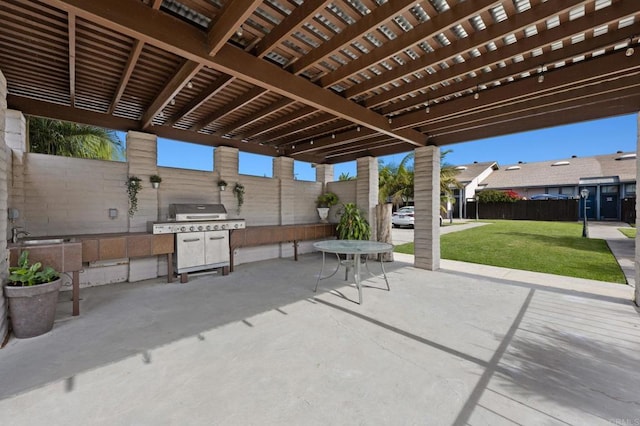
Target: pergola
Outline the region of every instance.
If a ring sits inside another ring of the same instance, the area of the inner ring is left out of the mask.
[[[118,130],[140,130],[163,137],[213,146],[230,146],[245,151],[317,163],[332,163],[409,151],[418,147],[446,145],[469,140],[635,112],[640,106],[640,3],[636,0],[331,0],[4,0],[0,9],[0,69],[7,79],[9,108],[31,114],[101,126]]]

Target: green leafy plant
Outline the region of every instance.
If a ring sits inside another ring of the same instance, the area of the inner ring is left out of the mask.
[[[30,266],[28,259],[29,252],[25,250],[21,254],[18,261],[18,266],[12,267],[9,268],[9,285],[14,286],[30,286],[52,282],[59,278],[58,272],[51,267],[48,266],[42,269],[42,265],[39,261]]]
[[[137,196],[138,192],[142,189],[141,180],[138,176],[130,176],[126,183],[127,192],[129,199],[129,208],[128,212],[130,217],[134,217],[133,216],[137,210]]]
[[[370,239],[371,233],[371,229],[370,225],[362,213],[354,203],[346,203],[348,204],[343,204],[339,222],[337,226],[338,239],[355,240],[366,240]]]
[[[150,182],[154,183],[158,183],[162,182],[162,178],[158,175],[154,174],[155,175],[151,175],[149,179],[150,179]]]
[[[224,187],[228,186],[227,182],[225,180],[221,179],[219,179],[217,185],[220,187]]]
[[[316,200],[316,204],[318,208],[329,208],[335,205],[339,202],[339,198],[335,193],[331,192],[327,192],[318,196]]]
[[[236,183],[234,188],[233,191],[235,197],[236,197],[238,202],[237,213],[240,213],[242,205],[243,205],[244,201],[245,187],[240,183]]]

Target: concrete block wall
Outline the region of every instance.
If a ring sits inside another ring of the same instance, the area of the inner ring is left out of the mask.
[[[329,214],[328,222],[335,223],[339,222],[339,214],[342,204],[353,203],[357,203],[357,180],[350,180],[348,181],[338,181],[327,183],[327,191],[335,193],[339,198],[339,204],[331,208]]]
[[[141,232],[147,230],[147,222],[167,219],[168,205],[174,203],[224,203],[231,218],[238,217],[244,218],[249,226],[297,223],[315,223],[319,221],[314,202],[324,187],[338,194],[342,202],[355,202],[357,181],[331,182],[314,182],[293,180],[293,160],[289,158],[274,159],[274,178],[240,175],[238,171],[238,149],[219,146],[214,152],[214,172],[208,172],[157,166],[156,136],[130,131],[127,137],[127,163],[70,158],[12,151],[17,160],[11,177],[16,185],[9,191],[14,200],[24,199],[23,217],[26,229],[34,236],[88,234],[118,232]],[[123,281],[136,281],[166,274],[166,261],[164,257],[145,259],[125,259],[87,265],[80,275],[82,287]],[[236,251],[236,264],[272,258],[293,256],[293,248],[289,243],[275,246],[244,248]],[[142,178],[142,189],[138,196],[138,209],[133,218],[129,218],[126,182],[130,174]],[[233,190],[237,181],[245,186],[245,201],[239,214]],[[149,180],[151,174],[159,174],[163,180],[158,189],[153,189]],[[311,242],[300,243],[299,254],[312,251]],[[229,183],[226,191],[220,191],[217,184],[220,176]],[[118,219],[108,219],[108,208],[118,208]],[[332,166],[326,166],[324,176],[332,176]],[[337,222],[334,206],[330,219]]]
[[[26,153],[24,165],[24,209],[23,213],[25,229],[34,236],[90,234],[127,231],[127,220],[128,200],[126,194],[127,164],[118,162],[80,159],[31,153]],[[119,213],[117,219],[110,219],[108,213],[109,208],[117,208]],[[21,192],[16,188],[15,194]]]
[[[9,171],[8,152],[5,119],[7,111],[7,105],[6,98],[7,92],[6,79],[0,70],[0,212],[6,212],[8,197],[8,187],[7,176],[10,175]],[[3,291],[0,300],[0,346],[4,342],[8,333],[8,308],[6,299]],[[4,286],[8,275],[8,266],[7,261],[8,257],[7,242],[6,238],[0,241],[0,285]],[[7,235],[8,221],[6,214],[0,214],[0,235]]]

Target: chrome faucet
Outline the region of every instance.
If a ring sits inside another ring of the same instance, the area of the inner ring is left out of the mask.
[[[17,226],[12,228],[12,241],[14,244],[18,242],[18,238],[23,235],[26,236],[30,235],[30,233],[26,231],[23,230],[22,227],[17,227]]]

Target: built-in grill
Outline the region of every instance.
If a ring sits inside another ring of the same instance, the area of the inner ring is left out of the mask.
[[[182,282],[186,281],[186,273],[217,268],[223,268],[224,273],[228,273],[230,263],[229,250],[229,230],[245,228],[245,221],[241,219],[228,219],[225,207],[221,204],[170,204],[169,209],[169,218],[167,222],[154,222],[149,224],[149,231],[155,234],[164,234],[171,233],[176,234],[175,243],[175,271],[182,276]]]

